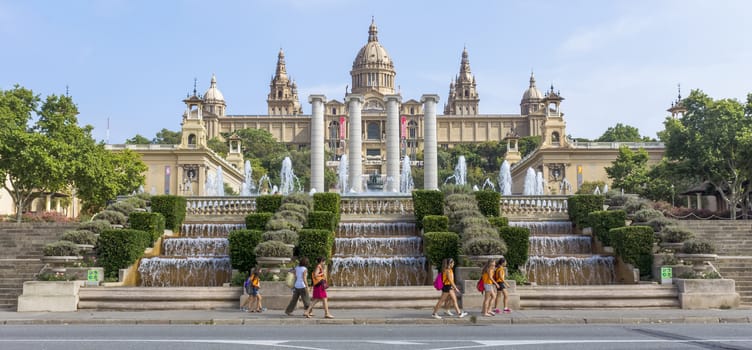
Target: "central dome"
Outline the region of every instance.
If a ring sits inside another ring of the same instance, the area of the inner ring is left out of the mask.
[[[393,63],[387,52],[378,40],[378,31],[375,22],[372,20],[369,30],[368,42],[359,51],[355,59],[351,70],[353,93],[365,93],[369,91],[376,91],[382,94],[394,94],[394,76],[396,75]]]

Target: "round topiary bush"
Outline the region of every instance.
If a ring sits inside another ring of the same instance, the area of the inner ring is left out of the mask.
[[[507,247],[505,243],[499,239],[479,237],[465,242],[462,246],[462,251],[464,255],[478,256],[481,255],[502,255],[506,253]]]
[[[473,216],[467,216],[469,217],[464,217],[459,220],[459,224],[465,229],[478,226],[483,227],[492,227],[487,218],[483,217]]]
[[[624,206],[629,199],[629,196],[625,195],[618,194],[610,197],[607,197],[607,204],[610,206],[615,206],[619,207]]]
[[[280,241],[272,240],[259,243],[254,250],[254,254],[258,257],[282,257],[291,258],[293,254],[293,248]]]
[[[278,210],[278,212],[283,211],[293,211],[301,214],[305,216],[307,216],[310,212],[312,210],[308,207],[304,205],[290,202],[291,203],[285,203],[280,206]]]
[[[499,235],[497,230],[493,227],[489,226],[482,226],[479,225],[467,227],[463,230],[461,235],[464,241],[472,240],[472,239],[480,237],[486,237],[491,238],[498,239]]]
[[[86,230],[71,230],[64,232],[64,233],[61,239],[63,241],[68,241],[72,242],[76,244],[89,245],[96,245],[97,240],[97,236],[93,232]]]
[[[294,221],[303,225],[307,222],[307,214],[303,214],[299,212],[290,210],[281,210],[274,214],[273,219],[281,219],[289,221]]]
[[[98,220],[105,220],[114,225],[125,225],[127,221],[127,216],[122,213],[118,211],[110,210],[105,210],[93,216]]]
[[[663,217],[658,217],[656,218],[650,219],[645,225],[653,228],[654,232],[658,232],[662,231],[665,227],[670,226],[674,226],[677,224],[676,220]]]
[[[302,228],[303,224],[294,220],[290,220],[279,218],[273,218],[267,222],[266,227],[266,231],[275,231],[285,229],[296,231],[298,231]]]
[[[661,241],[668,243],[678,243],[686,241],[695,237],[694,233],[686,229],[675,226],[665,226],[661,232]]]
[[[43,252],[44,256],[77,256],[80,254],[80,250],[78,246],[74,243],[69,241],[57,241],[52,243],[46,244],[43,248]]]
[[[700,239],[690,239],[685,241],[681,251],[686,254],[711,254],[715,252],[715,248],[711,242],[706,240]]]
[[[119,212],[127,216],[137,208],[131,203],[124,201],[120,201],[122,202],[116,202],[106,207],[106,210],[111,210]]]
[[[282,204],[291,203],[303,205],[309,209],[309,211],[313,209],[313,200],[309,194],[303,193],[293,193],[286,196],[282,198]]]
[[[78,226],[78,230],[87,230],[92,232],[95,234],[101,234],[105,230],[111,229],[112,225],[109,221],[105,220],[95,220],[91,221],[82,223]]]
[[[655,218],[664,217],[663,213],[657,210],[650,208],[642,209],[635,212],[633,217],[633,221],[638,222],[644,223],[650,220]]]
[[[297,245],[298,243],[299,236],[297,232],[287,229],[283,229],[281,230],[264,232],[262,237],[264,241],[278,241],[282,242],[286,244]]]

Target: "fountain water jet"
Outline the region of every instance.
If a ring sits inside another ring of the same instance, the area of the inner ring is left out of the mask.
[[[512,194],[512,180],[510,168],[508,161],[504,160],[501,165],[499,173],[499,190],[503,196],[508,196]]]
[[[283,195],[287,195],[291,193],[301,191],[298,177],[294,174],[290,157],[289,156],[284,158],[280,172],[281,183],[279,188],[279,192]]]
[[[523,195],[529,196],[537,194],[536,183],[536,171],[532,168],[528,168],[524,181]]]
[[[348,185],[348,156],[343,154],[340,158],[339,166],[338,167],[339,189],[340,193],[343,194],[349,192]]]
[[[402,193],[411,193],[414,187],[414,184],[411,172],[411,164],[410,157],[406,155],[403,159],[400,179],[400,183],[399,192]]]

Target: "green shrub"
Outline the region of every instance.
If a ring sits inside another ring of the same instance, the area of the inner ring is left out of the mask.
[[[87,230],[92,232],[96,234],[101,234],[105,230],[113,228],[111,224],[108,220],[94,220],[92,221],[84,222],[78,225],[78,230]]]
[[[183,197],[172,195],[160,195],[151,197],[151,208],[152,212],[161,213],[165,220],[165,228],[177,233],[185,220],[187,203],[185,197]]]
[[[630,196],[624,204],[624,209],[628,215],[633,215],[639,210],[652,208],[652,207],[649,201],[635,196]]]
[[[135,208],[141,208],[145,209],[147,206],[147,202],[145,199],[137,197],[132,196],[122,201],[122,202],[127,203],[131,205]]]
[[[662,231],[665,227],[670,226],[674,226],[678,223],[677,222],[676,220],[664,217],[659,217],[651,219],[644,224],[653,228],[654,232],[658,232]]]
[[[507,251],[507,247],[504,242],[497,238],[495,239],[490,237],[486,238],[480,237],[465,242],[462,246],[462,251],[464,255],[476,256],[485,255],[504,255]]]
[[[58,241],[46,244],[43,248],[43,256],[76,256],[80,255],[80,250],[76,243],[66,240]]]
[[[148,232],[152,234],[152,239],[151,243],[153,243],[157,240],[164,234],[165,226],[165,220],[162,214],[153,212],[132,212],[129,216],[129,225],[131,229],[134,229]]]
[[[423,239],[426,257],[434,267],[440,267],[444,258],[451,258],[458,262],[459,248],[459,236],[453,232],[444,232],[436,231],[434,232],[428,232],[424,234]]]
[[[499,205],[501,197],[501,194],[498,192],[487,190],[483,190],[474,192],[478,207],[482,214],[487,217],[498,217],[500,214]]]
[[[530,230],[523,227],[497,226],[500,238],[505,242],[508,248],[505,257],[507,261],[507,265],[510,271],[517,271],[522,266],[524,266],[528,259]]]
[[[341,213],[340,212],[340,203],[341,199],[339,193],[329,192],[322,192],[313,194],[313,211],[327,211],[333,213],[335,216],[335,227],[339,222]]]
[[[308,216],[307,228],[316,229],[320,229],[332,231],[336,231],[336,216],[334,213],[327,211],[312,211]]]
[[[298,234],[294,231],[287,229],[281,229],[283,230],[272,231],[268,231],[264,232],[262,237],[264,241],[268,241],[273,240],[282,242],[286,244],[297,245],[298,243]]]
[[[479,226],[486,227],[492,227],[487,218],[482,216],[466,216],[459,219],[459,223],[464,230],[471,227],[475,227]]]
[[[412,194],[414,210],[414,214],[417,220],[418,228],[422,228],[422,224],[423,218],[427,215],[443,215],[444,211],[443,199],[444,199],[442,192],[435,190],[413,190]]]
[[[593,235],[599,239],[604,246],[611,246],[612,244],[610,236],[610,229],[620,227],[624,227],[626,224],[626,212],[622,210],[614,210],[612,211],[595,211],[588,214],[588,221],[592,229]]]
[[[293,221],[302,224],[300,225],[305,225],[307,222],[307,213],[305,214],[296,211],[288,210],[284,210],[280,209],[280,211],[276,212],[272,218],[273,219],[281,219],[289,221]]]
[[[473,188],[468,185],[447,184],[442,186],[441,187],[441,192],[442,192],[447,195],[456,194],[472,194],[473,190],[471,189]]]
[[[306,207],[309,211],[313,209],[313,200],[309,194],[305,193],[296,192],[283,197],[281,204],[285,204],[292,203],[302,205]]]
[[[607,199],[607,202],[609,206],[614,206],[619,207],[624,206],[629,198],[629,196],[628,195],[624,195],[618,194],[620,195],[614,195]]]
[[[98,256],[98,261],[105,271],[105,276],[113,278],[117,278],[119,269],[127,268],[143,256],[145,250],[150,244],[152,237],[150,233],[144,231],[129,229],[112,229],[103,231],[98,240],[96,249]]]
[[[511,272],[507,278],[515,281],[517,286],[519,286],[524,285],[529,283],[527,276],[518,270],[512,270],[510,269]]]
[[[507,217],[489,217],[488,220],[490,224],[491,224],[498,229],[502,227],[509,226],[509,221]]]
[[[275,213],[282,204],[282,195],[261,195],[256,198],[256,213]]]
[[[299,232],[299,257],[307,257],[311,263],[315,262],[318,257],[323,257],[328,260],[331,259],[332,253],[332,248],[335,240],[333,231],[317,229],[304,229]]]
[[[127,221],[127,217],[122,213],[117,211],[111,210],[105,210],[95,215],[96,220],[104,220],[108,222],[113,225],[125,225]]]
[[[295,231],[299,231],[303,226],[302,224],[296,221],[292,220],[277,218],[273,218],[268,221],[265,230],[270,231],[274,231],[278,230],[287,229]]]
[[[423,217],[423,226],[424,232],[444,232],[448,231],[449,221],[447,216],[441,215],[428,215]]]
[[[293,254],[293,248],[280,241],[271,240],[269,241],[264,241],[260,243],[255,247],[254,252],[257,257],[282,257],[291,258]]]
[[[267,224],[274,214],[266,212],[260,212],[256,213],[251,213],[246,216],[245,219],[246,228],[250,230],[265,230]]]
[[[122,201],[120,202],[116,202],[111,204],[106,207],[106,210],[111,210],[120,212],[126,216],[128,216],[131,212],[135,211],[136,207],[132,204],[127,202]]]
[[[590,195],[584,194],[582,195],[575,195],[568,198],[568,211],[570,220],[580,229],[588,226],[588,221],[587,223],[588,214],[595,211],[603,211],[604,197],[600,195]]]
[[[635,212],[633,217],[633,221],[643,223],[647,222],[652,219],[662,217],[664,217],[663,213],[657,210],[650,208],[645,209],[641,209]]]
[[[291,211],[307,216],[311,210],[307,206],[300,204],[289,202],[290,203],[285,203],[281,204],[277,211],[277,213],[281,212],[282,211]]]
[[[498,230],[487,223],[485,226],[477,225],[467,227],[462,231],[461,236],[463,242],[473,239],[483,237],[497,239],[499,238]]]
[[[71,230],[64,232],[61,240],[66,241],[72,242],[76,244],[95,245],[97,240],[97,236],[93,232],[86,230]]]
[[[240,230],[234,230],[230,232],[228,237],[229,245],[229,254],[232,267],[241,271],[248,271],[257,265],[256,258],[254,251],[255,247],[262,241],[263,232],[259,230],[242,229]]]
[[[652,228],[647,226],[629,226],[625,227],[615,228],[610,230],[610,234],[615,253],[622,258],[624,262],[632,264],[638,268],[642,276],[650,276],[653,260],[653,256],[652,252],[654,240],[654,233]]]
[[[715,248],[711,241],[701,239],[692,239],[685,241],[682,247],[682,252],[688,254],[711,254],[715,252]]]
[[[686,229],[675,226],[665,226],[661,232],[660,236],[662,241],[668,243],[678,243],[686,241],[695,237],[694,233]]]

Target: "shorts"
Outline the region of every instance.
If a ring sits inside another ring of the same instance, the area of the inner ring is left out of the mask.
[[[254,297],[259,295],[260,293],[259,294],[259,289],[257,288],[251,288],[249,295]]]
[[[452,290],[452,286],[450,285],[444,285],[442,288],[442,293],[448,293]]]
[[[498,285],[497,291],[504,291],[502,290],[506,289],[506,287],[504,283],[502,282],[498,282],[497,281]]]
[[[484,284],[484,290],[487,291],[491,291],[496,287],[492,284]]]

